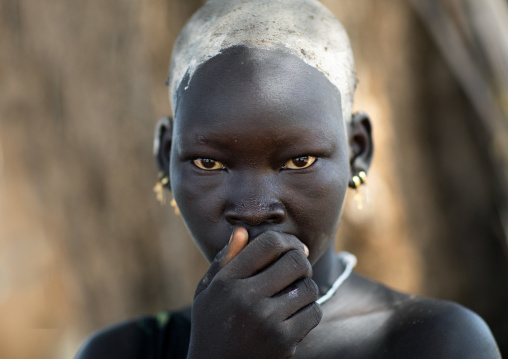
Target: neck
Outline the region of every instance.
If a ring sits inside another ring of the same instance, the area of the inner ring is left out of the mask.
[[[344,267],[337,258],[334,248],[334,241],[331,242],[326,250],[317,262],[313,266],[313,274],[312,278],[318,286],[320,295],[323,295],[327,292],[338,277],[343,271]]]

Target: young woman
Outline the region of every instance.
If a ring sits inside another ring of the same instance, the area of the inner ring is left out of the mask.
[[[77,358],[446,358],[500,358],[499,352],[488,328],[479,316],[456,304],[403,294],[350,272],[355,260],[351,254],[335,254],[333,242],[348,187],[356,187],[365,182],[373,151],[370,120],[365,113],[351,114],[356,77],[348,38],[339,22],[316,0],[210,0],[188,23],[180,35],[173,53],[169,82],[174,119],[162,119],[157,128],[155,143],[157,162],[162,173],[160,184],[170,188],[191,236],[212,265],[198,286],[191,309],[125,322],[97,333],[83,347]]]

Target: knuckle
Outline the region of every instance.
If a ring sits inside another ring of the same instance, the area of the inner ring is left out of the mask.
[[[287,248],[287,241],[280,233],[274,232],[266,232],[259,236],[257,241],[253,241],[259,246],[263,249],[266,249],[271,251],[282,252]]]
[[[299,340],[295,336],[291,327],[286,326],[280,329],[279,335],[278,342],[284,344],[280,347],[281,353],[282,358],[289,358],[293,355],[296,348],[296,345]]]
[[[317,326],[320,322],[323,316],[323,313],[321,308],[318,304],[314,302],[315,303],[310,304],[309,313],[310,318],[309,319],[309,323],[311,328],[313,328]]]
[[[212,283],[215,290],[226,292],[228,292],[230,288],[230,279],[222,275],[218,275],[214,277]]]
[[[259,317],[263,323],[266,323],[272,320],[273,320],[274,311],[273,308],[270,307],[266,305],[262,306],[258,306],[257,310]]]
[[[315,301],[319,298],[319,292],[318,288],[316,284],[312,279],[308,278],[303,278],[302,283],[303,290],[308,296],[310,300]]]
[[[280,338],[278,342],[284,345],[279,345],[280,353],[280,358],[290,358],[294,356],[296,351],[297,345],[305,336],[295,332],[294,328],[286,327],[280,332]]]
[[[289,251],[294,250],[301,252],[303,257],[305,257],[304,252],[304,248],[303,243],[298,240],[295,236],[284,233],[272,231],[261,233],[252,244],[256,243],[259,247],[262,252],[266,251],[275,253],[279,254],[279,255]]]
[[[293,267],[293,269],[304,276],[309,277],[312,275],[312,268],[309,262],[302,252],[295,250],[291,250],[284,255],[289,263],[289,265]]]
[[[305,307],[302,311],[299,317],[297,326],[298,330],[296,330],[295,334],[299,341],[304,338],[309,332],[319,324],[323,316],[323,313],[320,307],[317,303],[313,302]]]
[[[296,351],[296,343],[287,348],[281,355],[281,357],[286,359],[287,358],[291,358],[295,355]]]
[[[200,285],[204,287],[207,287],[210,283],[214,277],[211,273],[207,272],[203,277],[200,282]]]

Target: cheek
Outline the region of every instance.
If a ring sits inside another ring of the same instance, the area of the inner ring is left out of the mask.
[[[197,174],[191,163],[172,161],[170,168],[170,177],[173,194],[185,219],[186,215],[207,217],[217,205],[217,200],[220,196],[220,191],[222,184],[222,174],[201,175]]]
[[[171,168],[171,180],[173,194],[181,213],[181,216],[185,223],[193,239],[206,258],[211,261],[228,240],[226,230],[220,226],[220,222],[223,205],[221,185],[219,179],[209,178],[202,180],[196,179],[195,173],[179,166],[175,166]]]
[[[329,245],[330,241],[334,239],[348,186],[348,171],[342,166],[326,166],[313,176],[309,177],[309,184],[302,185],[296,178],[291,188],[291,192],[287,194],[290,201],[287,208],[292,211],[292,215],[305,233],[306,241],[311,253],[310,259],[312,263],[319,258],[323,252]]]
[[[288,197],[293,199],[293,204],[298,211],[304,213],[316,222],[320,222],[325,219],[338,217],[340,213],[348,186],[348,174],[347,170],[343,170],[343,166],[327,165],[322,168],[303,182],[296,178],[291,183],[292,192]]]

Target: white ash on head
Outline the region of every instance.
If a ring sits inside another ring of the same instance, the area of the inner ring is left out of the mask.
[[[321,4],[315,0],[209,0],[202,8],[197,11],[187,23],[180,34],[174,47],[169,74],[169,86],[170,98],[174,113],[177,103],[177,91],[184,78],[188,86],[196,69],[202,64],[222,51],[233,46],[243,45],[264,49],[278,49],[292,54],[300,58],[306,63],[322,72],[340,92],[344,120],[350,120],[356,77],[353,56],[348,37],[340,22]]]

